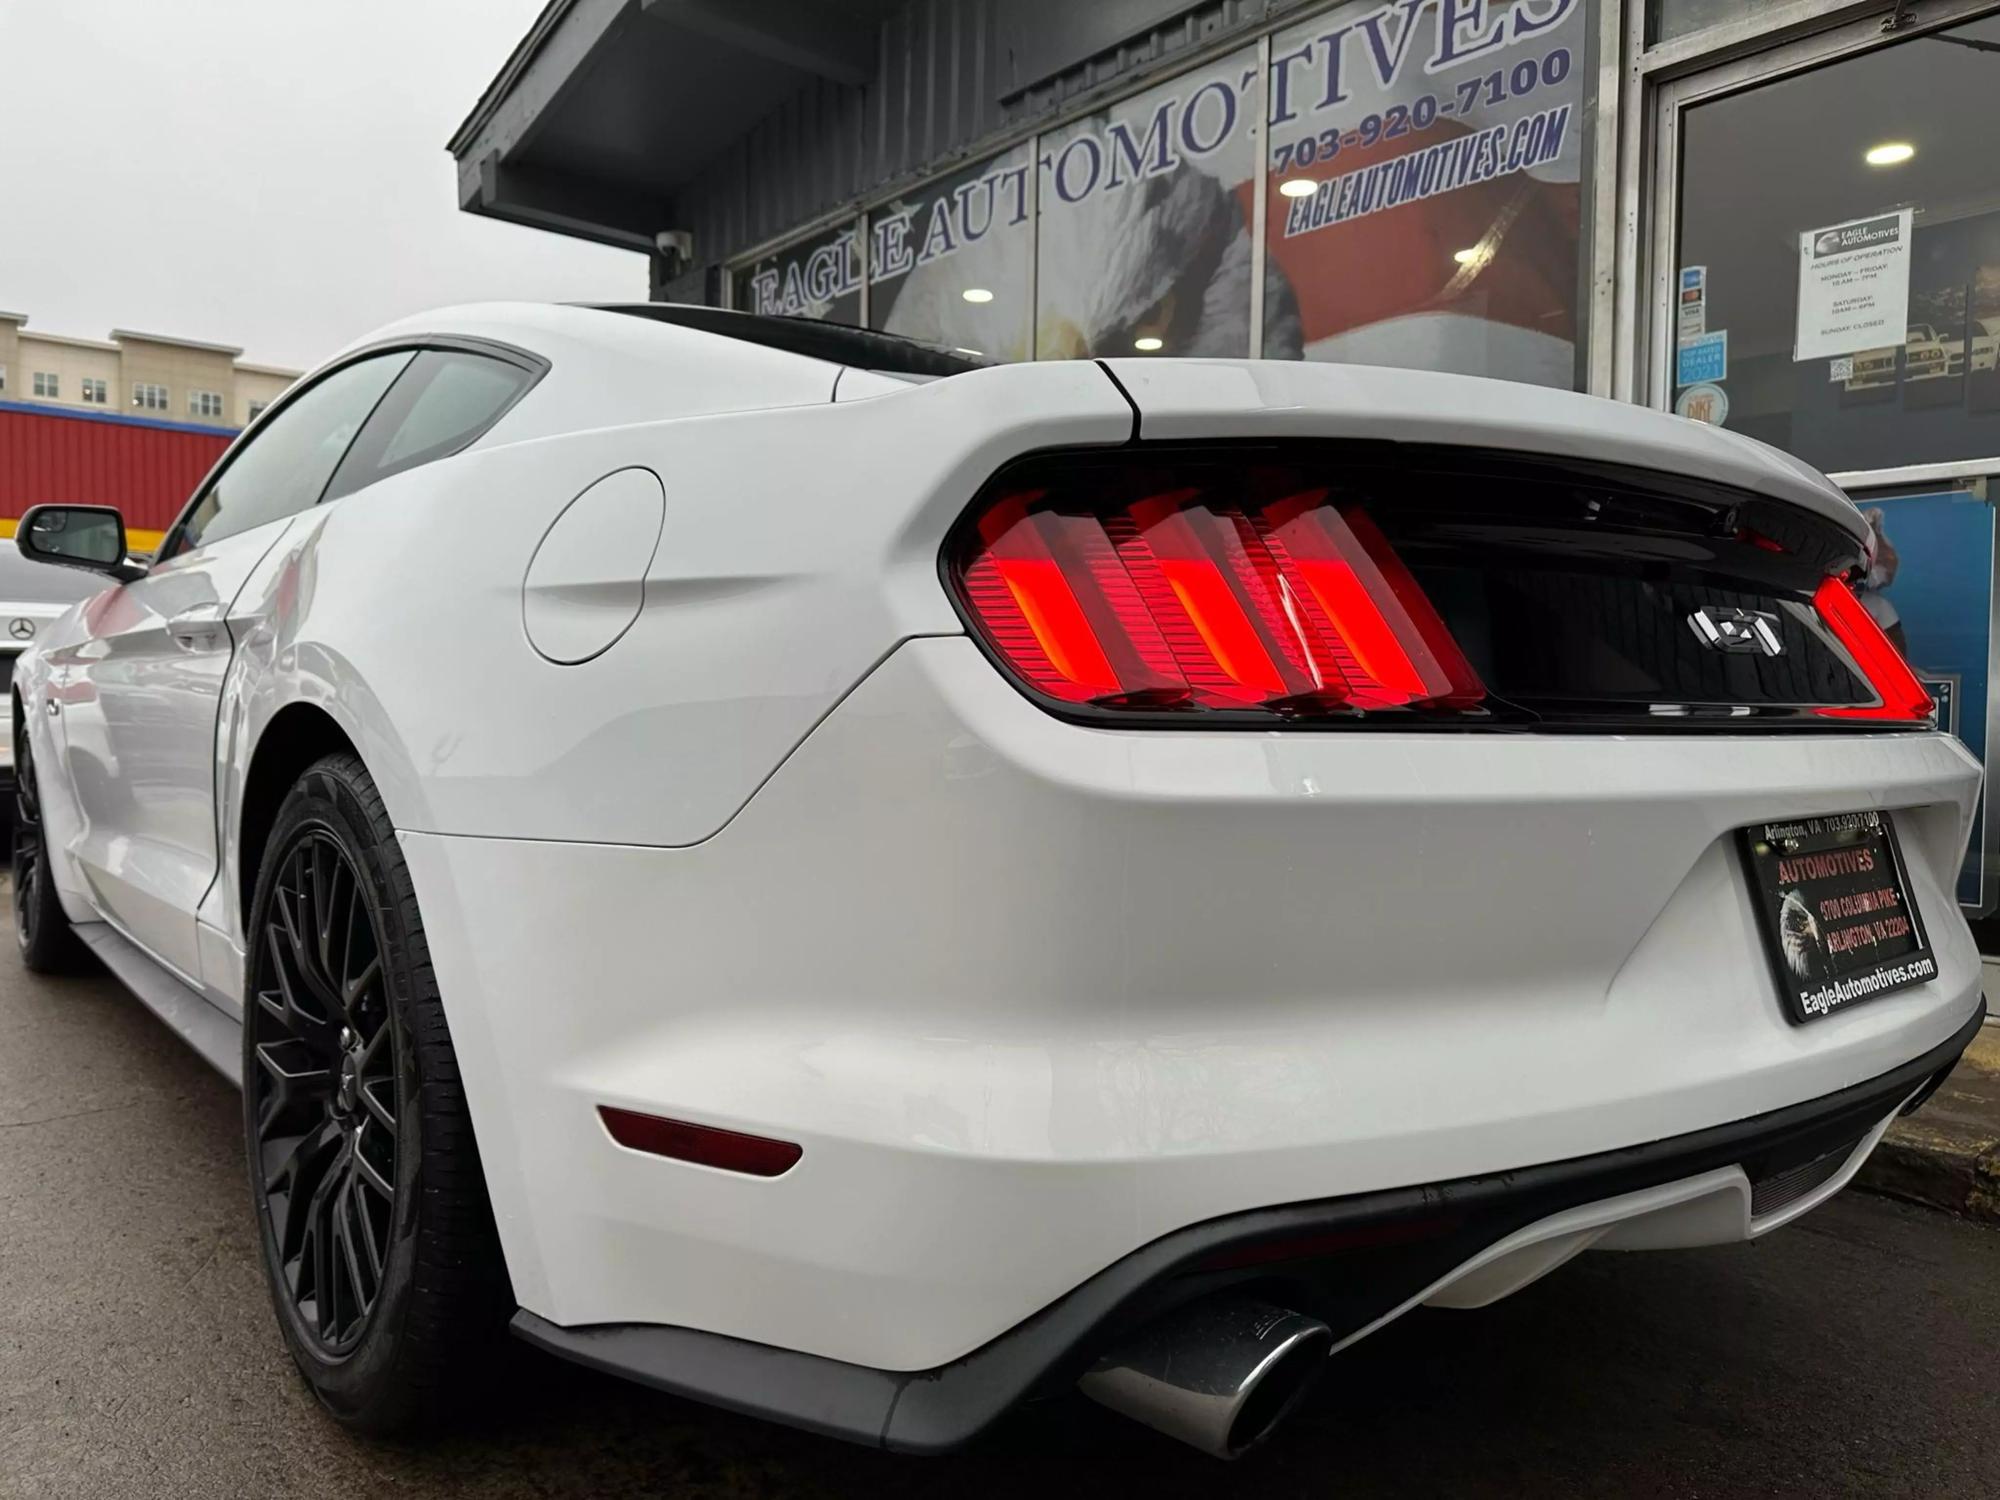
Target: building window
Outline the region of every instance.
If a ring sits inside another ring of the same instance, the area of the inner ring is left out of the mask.
[[[148,410],[167,410],[169,405],[167,388],[163,385],[147,383],[137,383],[132,387],[131,404],[135,407]]]
[[[221,418],[222,414],[222,394],[217,391],[188,391],[188,410],[193,416]]]
[[[47,399],[59,399],[59,376],[54,373],[36,371],[32,378],[32,390],[35,397]]]
[[[7,373],[6,366],[0,364],[0,394],[4,394],[6,387]]]
[[[1244,50],[1040,137],[1039,232],[1036,254],[1036,356],[1043,359],[1160,354],[1242,358],[1251,354],[1250,265],[1254,255],[1249,210],[1260,151],[1252,123],[1264,115],[1255,50]],[[1294,315],[1290,343],[1264,350],[1272,357],[1299,357]]]
[[[81,381],[81,400],[88,404],[104,405],[108,403],[108,382],[101,378],[84,377]]]
[[[269,402],[257,401],[248,402],[246,424],[255,422],[269,406]]]
[[[1990,459],[2000,452],[2000,214],[1973,115],[1956,112],[2000,83],[2000,18],[1987,17],[1953,29],[1878,48],[1686,109],[1681,126],[1679,281],[1693,296],[1676,304],[1671,375],[1677,410],[1786,450],[1825,472],[1864,471],[1912,464]],[[1922,574],[1905,555],[1902,576],[1907,591]],[[1838,139],[1825,137],[1827,121],[1839,121]]]
[[[994,360],[1008,361],[1032,358],[1033,324],[1030,291],[1034,244],[1030,148],[1025,145],[919,188],[870,215],[870,326]]]
[[[758,314],[804,317],[851,325],[860,323],[862,251],[860,219],[761,260],[738,274],[733,305]]]
[[[854,322],[865,299],[868,324],[999,359],[1167,355],[1248,356],[1436,369],[1574,389],[1583,383],[1584,184],[1594,108],[1587,94],[1589,7],[1578,0],[1352,0],[1270,34],[1268,69],[1246,48],[1039,135],[1030,143],[870,207],[860,227],[841,225],[735,268],[731,305],[750,311]],[[1693,11],[1722,0],[1650,0]],[[1254,220],[1261,197],[1266,229],[1259,245]],[[1399,31],[1377,25],[1396,11]]]

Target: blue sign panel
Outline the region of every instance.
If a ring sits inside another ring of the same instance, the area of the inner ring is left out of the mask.
[[[1727,330],[1720,330],[1684,340],[1678,346],[1676,385],[1682,386],[1723,381],[1727,376]]]
[[[1863,600],[1926,683],[1947,678],[1955,688],[1940,705],[1940,726],[1953,730],[1983,766],[1987,754],[1988,653],[1993,617],[1995,510],[1981,499],[1962,490],[1942,493],[1877,499],[1860,496],[1856,501],[1878,534],[1876,564],[1862,593]],[[1986,802],[1983,792],[1957,889],[1961,904],[1980,912],[1989,904],[1985,859]]]

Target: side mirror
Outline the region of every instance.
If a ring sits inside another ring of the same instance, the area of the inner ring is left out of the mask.
[[[15,535],[16,548],[23,557],[37,561],[95,571],[125,582],[144,576],[146,570],[128,559],[124,526],[120,512],[110,506],[42,505],[29,508],[17,523]]]

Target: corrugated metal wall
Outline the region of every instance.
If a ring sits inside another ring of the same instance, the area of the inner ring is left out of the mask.
[[[166,528],[231,439],[231,435],[176,430],[77,414],[67,416],[0,406],[0,519],[16,520],[27,507],[39,503],[109,504],[121,509],[129,530],[158,532]]]
[[[911,0],[879,28],[877,74],[868,86],[850,87],[822,82],[802,90],[714,162],[672,201],[676,225],[693,230],[698,261],[713,266],[857,200],[987,153],[997,142],[1089,96],[1136,89],[1146,79],[1171,73],[1186,55],[1214,41],[1251,33],[1269,18],[1327,0],[1210,0],[1170,23],[1143,31],[1043,83],[1009,96],[1010,27],[1024,24],[1020,11],[1001,0]]]

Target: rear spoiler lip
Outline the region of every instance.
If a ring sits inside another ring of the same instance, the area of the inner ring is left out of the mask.
[[[1378,439],[1512,451],[1552,458],[1577,458],[1708,480],[1793,504],[1835,523],[1865,548],[1871,531],[1854,503],[1826,478],[1791,456],[1754,440],[1633,404],[1495,379],[1383,367],[1278,361],[1120,358],[1099,363],[1136,408],[1138,440],[1162,440],[1305,437]]]

